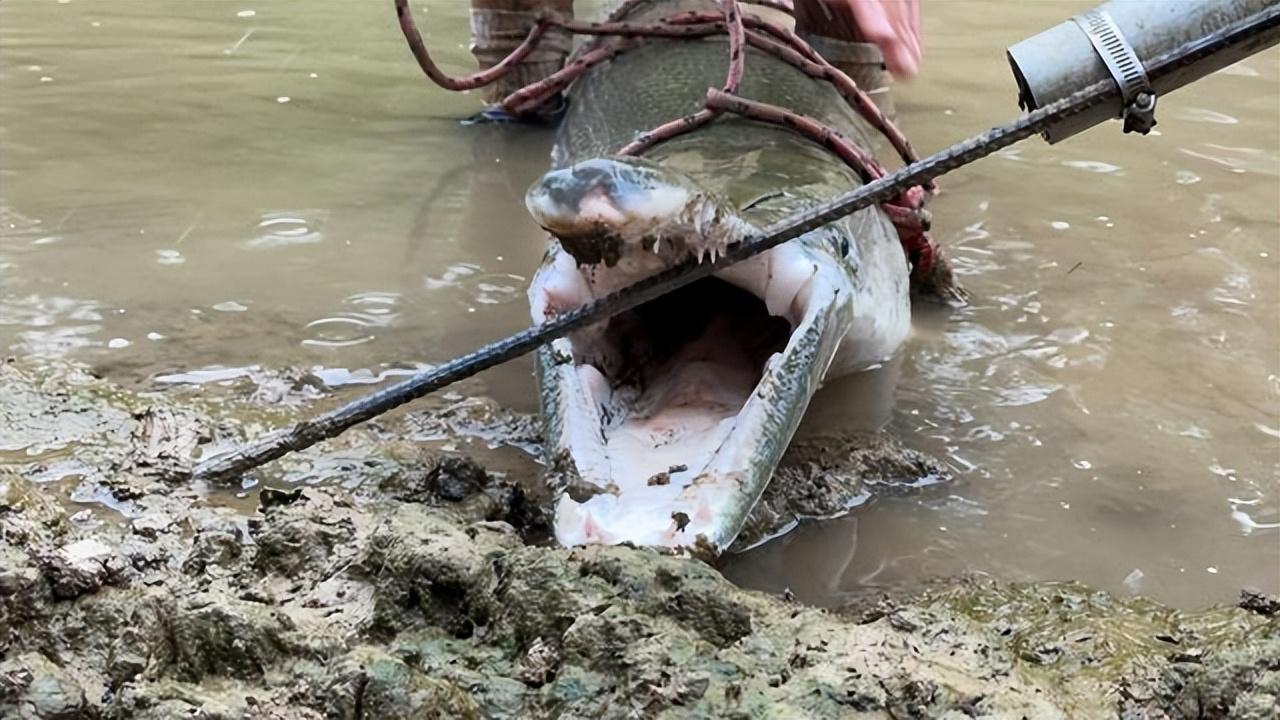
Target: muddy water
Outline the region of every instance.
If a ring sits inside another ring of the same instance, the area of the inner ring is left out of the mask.
[[[542,131],[463,128],[456,121],[479,108],[478,98],[428,87],[407,54],[388,2],[196,3],[11,0],[0,5],[0,344],[7,354],[88,361],[113,381],[140,386],[215,383],[261,368],[307,366],[350,395],[380,378],[444,358],[527,324],[524,291],[543,242],[522,208],[522,192],[545,166],[548,139]],[[819,396],[804,432],[884,420],[912,446],[945,457],[958,471],[957,483],[873,502],[846,519],[808,526],[727,564],[730,577],[746,585],[791,589],[808,601],[832,603],[870,588],[906,585],[967,569],[1015,579],[1072,579],[1186,606],[1232,599],[1241,584],[1280,591],[1280,135],[1280,54],[1273,49],[1162,100],[1158,136],[1138,139],[1109,126],[1054,148],[1032,140],[947,178],[935,203],[936,235],[950,250],[975,298],[967,310],[918,316],[918,334],[898,364],[872,377],[834,384]],[[922,77],[896,91],[902,123],[918,147],[930,151],[1017,114],[1003,48],[1092,4],[1087,2],[986,3],[935,3],[925,10],[927,55]],[[463,2],[432,0],[421,18],[433,50],[452,69],[471,68]],[[462,388],[526,410],[535,407],[528,361],[490,371]]]

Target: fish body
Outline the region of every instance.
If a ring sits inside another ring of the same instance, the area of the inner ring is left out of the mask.
[[[910,333],[909,266],[893,226],[879,208],[868,208],[538,350],[535,361],[547,461],[556,491],[554,533],[563,545],[619,542],[720,553],[732,543],[788,446],[814,394],[825,380],[874,367],[896,354]],[[609,293],[688,258],[713,256],[755,230],[861,185],[859,175],[829,151],[783,128],[729,116],[649,149],[639,158],[618,158],[617,151],[647,130],[700,109],[707,88],[722,85],[729,60],[725,37],[697,40],[652,40],[586,72],[567,91],[568,109],[557,131],[550,169],[526,195],[530,212],[552,237],[528,293],[533,322]],[[874,153],[882,143],[830,85],[815,81],[784,62],[748,48],[741,96],[785,107],[820,120]],[[710,0],[659,0],[634,7],[624,20],[645,21],[678,11],[716,9]]]

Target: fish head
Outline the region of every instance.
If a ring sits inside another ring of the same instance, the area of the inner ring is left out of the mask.
[[[744,228],[737,216],[722,213],[723,203],[684,174],[640,157],[605,157],[588,160],[544,174],[526,193],[526,207],[537,223],[557,238],[563,248],[581,265],[603,265],[610,268],[635,251],[642,250],[656,255],[666,253],[676,257],[690,251],[697,253],[721,250]]]
[[[564,546],[628,543],[716,554],[731,544],[763,490],[841,346],[853,319],[853,274],[841,247],[856,245],[846,223],[837,223],[745,260],[638,307],[558,339],[539,352],[538,370],[545,443],[555,495],[554,537]],[[602,158],[546,173],[527,194],[529,211],[559,242],[530,283],[530,309],[536,323],[680,263],[741,241],[757,230],[730,204],[676,170],[633,158]],[[876,225],[881,236],[891,227]]]

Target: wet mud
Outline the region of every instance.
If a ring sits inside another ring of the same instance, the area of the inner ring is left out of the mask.
[[[857,431],[837,436],[823,436],[799,439],[789,448],[770,483],[753,509],[731,551],[743,551],[792,530],[802,522],[831,519],[844,515],[868,501],[873,495],[900,492],[953,480],[953,473],[942,461],[906,446],[889,431]]]
[[[32,370],[10,361],[0,369],[0,714],[20,718],[500,718],[505,717],[1272,718],[1280,698],[1280,619],[1275,598],[1246,593],[1238,606],[1181,612],[1140,599],[1121,599],[1074,584],[1011,585],[984,578],[957,578],[905,597],[878,597],[833,612],[733,586],[706,562],[628,547],[556,548],[546,542],[545,501],[515,476],[477,464],[463,449],[465,436],[537,443],[529,420],[482,401],[461,401],[380,419],[302,454],[254,487],[211,488],[164,481],[166,467],[187,461],[193,448],[217,448],[311,410],[324,391],[285,375],[267,403],[244,394],[127,393],[78,368]],[[804,493],[767,502],[775,521],[828,512],[877,483],[899,483],[938,469],[908,453],[871,451],[842,467],[838,444],[798,453],[787,464]],[[331,482],[288,481],[320,468]]]

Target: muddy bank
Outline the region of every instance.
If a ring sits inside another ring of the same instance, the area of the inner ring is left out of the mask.
[[[299,467],[325,467],[350,482],[319,485],[277,483],[228,491],[165,484],[154,470],[193,443],[227,443],[255,417],[265,424],[288,417],[287,403],[255,414],[231,401],[128,395],[83,373],[35,374],[11,364],[0,370],[0,410],[5,426],[0,489],[0,716],[45,718],[770,717],[1274,717],[1280,690],[1280,620],[1269,598],[1250,597],[1241,605],[1185,614],[1139,600],[1122,600],[1072,584],[1013,586],[971,579],[938,585],[913,598],[888,598],[833,613],[734,587],[703,562],[623,547],[565,550],[541,545],[545,522],[538,501],[514,481],[454,453],[423,454],[408,428],[429,426],[446,435],[465,424],[456,408],[429,418],[393,417],[295,460]],[[113,509],[86,514],[65,502],[74,492]],[[486,406],[491,421],[520,422]]]

